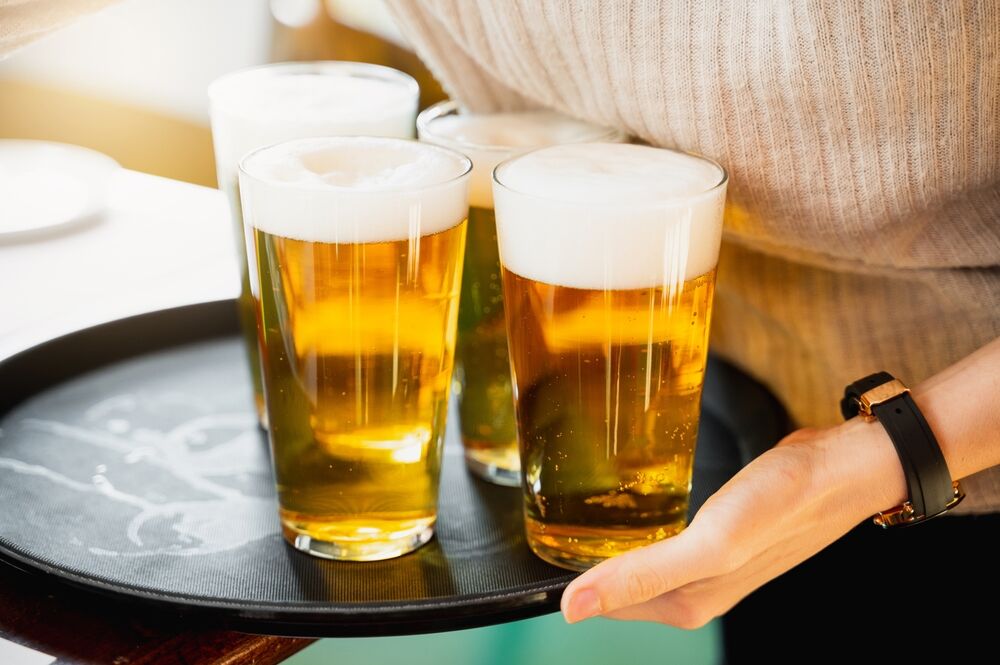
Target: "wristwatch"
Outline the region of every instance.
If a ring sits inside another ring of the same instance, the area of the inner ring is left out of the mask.
[[[953,481],[937,440],[905,385],[887,372],[877,372],[847,386],[840,406],[845,420],[860,415],[868,421],[877,420],[885,428],[899,456],[905,474],[909,497],[903,504],[879,513],[873,517],[874,523],[884,528],[916,524],[942,514],[959,504],[965,496],[957,480]]]

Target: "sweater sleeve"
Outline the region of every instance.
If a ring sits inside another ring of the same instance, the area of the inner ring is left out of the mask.
[[[503,84],[477,59],[482,54],[472,54],[465,50],[463,44],[469,34],[462,29],[462,8],[469,12],[466,16],[471,21],[465,27],[474,30],[480,26],[474,3],[458,4],[452,7],[453,12],[446,14],[438,11],[433,0],[386,0],[387,5],[401,29],[411,41],[416,52],[452,98],[459,100],[472,111],[515,110],[538,107],[535,103]],[[458,15],[457,24],[453,19]]]
[[[33,41],[69,24],[84,15],[106,7],[118,0],[0,0],[0,59]]]

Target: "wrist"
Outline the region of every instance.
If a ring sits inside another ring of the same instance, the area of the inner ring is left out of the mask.
[[[976,460],[967,446],[964,452],[955,443],[974,440],[975,433],[966,430],[979,424],[968,419],[957,417],[953,402],[955,396],[949,395],[940,387],[925,388],[921,386],[914,390],[911,395],[924,416],[931,430],[935,435],[952,477],[957,480],[978,471]]]
[[[908,498],[906,481],[899,455],[883,426],[877,421],[866,421],[861,418],[854,418],[829,430],[830,436],[823,438],[821,473],[827,477],[822,481],[826,486],[846,488],[846,493],[839,500],[846,501],[851,511],[859,520],[901,503]]]
[[[977,472],[1000,464],[1000,338],[989,344],[913,388],[910,393],[936,437],[953,479],[960,479]]]

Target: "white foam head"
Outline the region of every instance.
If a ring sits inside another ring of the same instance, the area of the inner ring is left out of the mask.
[[[410,76],[390,68],[356,62],[313,62],[270,65],[243,70],[221,77],[210,86],[211,117],[219,183],[224,188],[234,181],[238,162],[251,150],[286,140],[316,136],[363,135],[412,138],[419,93],[418,85]]]
[[[523,152],[544,146],[589,141],[620,141],[625,136],[619,131],[573,118],[553,111],[536,111],[493,113],[461,113],[455,102],[442,102],[423,111],[417,119],[418,134],[421,140],[452,148],[469,156],[474,164],[470,187],[470,204],[475,207],[493,208],[492,173],[497,164]]]
[[[501,164],[496,171],[494,189],[499,244],[502,262],[509,270],[532,280],[577,288],[618,290],[659,286],[670,287],[713,270],[717,263],[721,237],[726,178],[724,170],[712,161],[685,153],[639,145],[588,143],[544,148]]]
[[[409,140],[371,137],[325,137],[289,141],[252,152],[240,164],[240,187],[245,223],[271,234],[302,240],[331,243],[361,243],[413,239],[448,229],[462,222],[468,211],[467,188],[471,163],[466,157],[450,150]]]

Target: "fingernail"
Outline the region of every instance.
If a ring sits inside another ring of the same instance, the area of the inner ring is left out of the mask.
[[[591,589],[584,589],[571,594],[564,614],[565,618],[568,623],[574,623],[599,615],[601,612],[600,600],[596,592]]]

